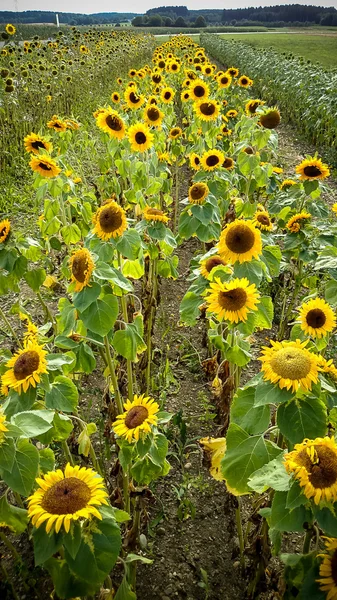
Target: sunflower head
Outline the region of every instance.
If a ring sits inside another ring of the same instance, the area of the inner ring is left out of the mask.
[[[281,120],[280,113],[277,108],[273,108],[267,110],[259,115],[259,123],[265,128],[270,129],[274,129],[279,125]]]
[[[33,171],[38,173],[42,176],[50,179],[58,176],[61,170],[56,163],[50,156],[42,155],[38,157],[33,156],[30,161],[30,165]]]
[[[128,400],[124,405],[125,412],[119,415],[113,425],[114,432],[119,436],[126,438],[128,442],[138,441],[141,438],[151,433],[152,427],[157,425],[158,420],[157,415],[159,411],[159,405],[152,399],[143,395],[139,396],[135,395],[133,401]]]
[[[297,182],[291,179],[286,179],[281,183],[280,188],[282,190],[286,190],[293,186],[294,184],[295,186]]]
[[[188,193],[188,198],[190,203],[193,204],[203,204],[209,192],[209,189],[207,184],[203,182],[197,182],[199,183],[195,183],[189,188]]]
[[[153,146],[153,135],[146,124],[140,123],[138,122],[131,126],[128,131],[128,137],[131,147],[132,151],[137,152],[144,152]]]
[[[330,305],[325,300],[318,298],[309,301],[301,305],[299,312],[301,328],[308,336],[320,338],[332,332],[336,325],[336,317],[334,312]]]
[[[310,220],[312,217],[311,213],[303,212],[302,213],[298,213],[294,215],[288,221],[286,225],[286,228],[292,233],[296,233],[300,231],[301,227],[305,225],[309,219]]]
[[[28,499],[28,514],[37,529],[45,522],[47,534],[53,529],[57,534],[63,526],[65,531],[68,534],[72,523],[81,519],[90,519],[94,517],[101,520],[102,516],[97,508],[103,504],[108,505],[107,499],[108,495],[105,488],[103,478],[91,469],[77,466],[73,467],[68,462],[63,473],[60,469],[49,472],[42,477],[36,479],[39,487]]]
[[[201,79],[197,79],[192,82],[192,84],[189,89],[190,90],[190,94],[193,99],[193,100],[198,101],[207,99],[209,95],[209,88],[207,84],[203,81]]]
[[[74,252],[70,259],[69,264],[71,271],[71,281],[75,283],[75,291],[78,292],[82,291],[83,287],[90,286],[90,278],[95,266],[92,257],[90,253],[85,247]]]
[[[238,83],[238,85],[241,87],[246,88],[250,87],[253,83],[253,81],[248,77],[244,75],[243,75],[239,78]]]
[[[213,269],[214,269],[220,266],[226,266],[226,265],[225,261],[218,255],[216,254],[209,257],[210,258],[203,259],[200,263],[200,272],[202,276],[206,279],[208,279],[211,277]]]
[[[254,216],[253,223],[257,228],[263,231],[272,231],[273,227],[270,217],[269,213],[267,211],[263,210],[258,210],[255,214]]]
[[[313,440],[306,439],[300,444],[296,444],[294,450],[285,455],[285,466],[288,473],[292,474],[302,488],[306,497],[314,499],[315,504],[322,502],[335,502],[337,499],[337,445],[333,438],[326,437]]]
[[[171,129],[169,133],[169,138],[173,140],[175,140],[181,137],[182,135],[182,129],[179,127],[175,127]]]
[[[35,388],[40,379],[40,375],[47,372],[46,351],[37,343],[34,338],[24,344],[24,348],[20,350],[7,362],[6,367],[9,369],[2,375],[2,385],[15,390],[20,394],[27,391],[30,386]]]
[[[263,105],[264,103],[262,100],[258,99],[251,99],[246,103],[245,108],[246,114],[249,116],[255,115],[256,111],[258,107]]]
[[[52,144],[37,134],[32,133],[24,138],[24,143],[26,151],[30,153],[39,154],[40,150],[42,150],[50,153],[52,149]]]
[[[54,115],[51,120],[47,123],[47,127],[53,129],[58,132],[62,132],[66,131],[67,127],[67,124],[61,119],[56,115]]]
[[[10,233],[11,227],[10,221],[7,219],[0,221],[0,244],[5,242],[8,238]]]
[[[190,166],[193,170],[199,170],[201,167],[201,160],[200,156],[195,153],[193,153],[189,156]]]
[[[138,95],[135,89],[135,87],[128,87],[125,92],[124,94],[124,98],[126,103],[128,107],[132,110],[138,109],[144,103],[145,99],[143,95]]]
[[[105,241],[121,236],[127,228],[126,214],[123,208],[117,204],[114,200],[111,199],[98,209],[93,218],[94,226],[93,232],[101,239]]]
[[[117,103],[121,102],[120,101],[120,94],[118,92],[114,92],[111,94],[111,98],[112,102]]]
[[[243,322],[247,320],[248,313],[257,310],[257,305],[260,297],[255,285],[250,283],[247,278],[237,278],[229,282],[222,282],[219,278],[215,277],[215,281],[210,283],[210,288],[206,297],[206,301],[208,305],[208,311],[216,314],[219,320],[225,319],[233,323]]]
[[[217,78],[218,86],[220,89],[224,89],[230,86],[232,81],[232,76],[227,72],[228,73],[223,73],[218,77]]]
[[[326,178],[330,175],[330,171],[328,166],[321,161],[323,160],[312,157],[308,157],[307,159],[303,160],[300,164],[296,166],[296,173],[300,175],[300,180],[322,180]]]
[[[235,164],[233,159],[229,157],[225,157],[223,162],[221,166],[227,170],[231,170],[234,168],[234,164]]]
[[[259,257],[262,251],[262,243],[260,231],[253,225],[252,221],[236,219],[235,221],[227,225],[221,234],[218,246],[218,250],[220,255],[223,259],[233,265],[237,261],[241,263],[249,261]]]
[[[168,104],[172,103],[174,99],[175,93],[172,87],[165,87],[161,90],[160,95],[160,97],[163,103]]]
[[[107,133],[112,137],[120,140],[124,138],[125,134],[125,124],[123,120],[118,113],[118,112],[109,107],[106,109],[101,109],[96,115],[96,123],[99,128],[103,131]]]
[[[144,119],[147,124],[151,126],[158,127],[160,127],[162,123],[163,117],[164,119],[164,114],[159,108],[156,104],[153,103],[148,105],[145,109],[144,114]]]
[[[16,30],[15,26],[11,24],[7,24],[5,28],[6,33],[9,35],[14,35],[16,31]]]
[[[222,151],[216,149],[206,151],[201,158],[201,162],[202,168],[206,171],[213,171],[221,167],[224,161],[225,157]]]
[[[327,594],[327,598],[335,599],[337,592],[337,538],[328,538],[327,536],[324,540],[326,553],[318,555],[323,558],[319,571],[320,579],[316,580],[320,585],[320,589]]]
[[[202,100],[196,103],[195,104],[195,111],[197,115],[201,120],[206,121],[211,121],[216,120],[219,115],[220,111],[219,105],[216,101],[209,99],[205,100]]]
[[[166,213],[159,209],[154,207],[146,206],[143,212],[143,216],[146,221],[154,221],[166,223],[170,220]]]

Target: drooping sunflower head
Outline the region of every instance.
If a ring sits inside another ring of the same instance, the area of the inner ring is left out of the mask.
[[[271,341],[272,346],[263,348],[262,356],[258,359],[262,361],[262,370],[264,378],[274,384],[278,384],[281,389],[285,388],[296,392],[300,387],[307,391],[311,389],[313,383],[317,383],[319,370],[317,356],[305,348],[307,342],[300,342],[300,339],[295,341],[287,341],[277,342]]]
[[[336,317],[334,312],[330,305],[325,300],[318,298],[309,301],[301,305],[299,310],[301,329],[308,335],[315,338],[320,338],[327,335],[329,333],[336,327]]]
[[[220,106],[216,101],[209,99],[203,100],[195,103],[195,111],[197,115],[201,120],[206,121],[211,121],[216,120],[219,115],[220,111]]]
[[[250,220],[244,221],[237,218],[234,222],[227,224],[224,230],[222,231],[218,245],[218,250],[221,257],[227,262],[233,264],[237,261],[241,263],[249,261],[259,257],[262,251],[262,246],[261,233],[253,224]]]
[[[42,150],[50,153],[52,149],[52,144],[46,140],[42,137],[34,133],[31,133],[24,138],[24,143],[26,151],[29,153],[39,154],[40,150]]]
[[[107,241],[112,238],[115,238],[121,236],[127,228],[126,214],[123,208],[117,204],[118,203],[111,199],[105,203],[98,209],[93,218],[94,226],[93,232],[102,240]]]
[[[29,164],[33,171],[39,173],[42,177],[51,178],[58,176],[61,170],[56,163],[51,157],[42,155],[38,157],[32,157]]]
[[[206,151],[201,158],[201,164],[202,168],[206,171],[213,171],[221,167],[224,161],[225,157],[222,151],[216,149]]]
[[[235,164],[233,159],[229,157],[225,157],[223,162],[221,166],[227,170],[231,170],[233,169]]]
[[[197,182],[199,183],[195,183],[191,186],[190,187],[188,191],[188,198],[190,203],[193,204],[203,204],[209,192],[209,189],[207,184],[203,182]]]
[[[326,178],[330,175],[330,171],[328,166],[321,161],[323,160],[313,157],[309,157],[296,166],[296,173],[300,175],[300,180],[322,180]]]
[[[10,233],[11,227],[10,221],[7,219],[0,221],[0,244],[5,242],[8,238]]]
[[[291,179],[286,179],[281,183],[280,188],[282,190],[286,190],[293,186],[297,184],[297,182]]]
[[[195,153],[192,153],[189,157],[190,165],[193,170],[199,170],[201,167],[201,161],[200,156]]]
[[[253,220],[253,224],[258,228],[263,231],[271,231],[273,228],[269,213],[266,211],[262,210],[258,210],[255,214]]]
[[[337,594],[337,539],[325,537],[324,541],[325,545],[326,553],[318,555],[324,559],[320,565],[319,571],[320,579],[315,580],[320,584],[320,589],[327,594],[327,598],[334,599]]]
[[[212,272],[216,267],[221,266],[226,266],[226,264],[223,260],[218,254],[214,254],[214,255],[200,261],[200,272],[202,276],[206,279],[208,279],[212,276]]]
[[[248,314],[252,311],[256,311],[260,296],[256,288],[255,284],[251,284],[247,278],[237,278],[229,282],[222,282],[219,278],[215,277],[215,281],[210,283],[210,288],[207,293],[206,300],[209,312],[216,314],[219,320],[225,319],[232,323],[236,323],[247,320]]]
[[[293,215],[288,221],[286,225],[286,228],[292,233],[296,233],[300,231],[301,227],[302,227],[307,223],[308,219],[309,221],[312,217],[311,213],[304,212]]]
[[[90,285],[90,279],[95,266],[95,265],[90,252],[85,247],[74,252],[70,259],[69,264],[71,272],[71,281],[75,283],[75,291],[79,292],[85,287]]]
[[[143,95],[138,95],[136,92],[134,88],[129,87],[125,90],[124,97],[125,101],[127,105],[130,109],[135,110],[139,108],[144,103],[145,99]]]
[[[99,128],[103,131],[107,133],[112,137],[118,139],[123,139],[125,135],[125,124],[123,120],[118,113],[118,112],[109,107],[106,109],[104,109],[99,112],[96,117],[96,123]]]
[[[144,119],[147,124],[154,127],[160,127],[162,123],[164,117],[164,113],[161,111],[157,105],[152,103],[147,106],[144,111]]]
[[[198,101],[207,99],[209,95],[209,88],[207,84],[208,83],[206,83],[200,79],[195,79],[192,83],[189,89],[191,98],[195,101]]]
[[[7,362],[6,367],[9,369],[2,375],[2,385],[15,390],[20,394],[27,391],[30,386],[35,388],[40,379],[41,374],[47,373],[47,365],[46,356],[47,352],[34,340],[29,340],[24,346],[24,348],[20,350]]]
[[[67,124],[61,119],[56,115],[54,115],[51,120],[47,123],[47,127],[53,129],[58,132],[62,132],[66,131],[67,127]]]
[[[182,135],[182,129],[179,127],[175,127],[171,129],[169,133],[169,138],[173,140],[175,140],[181,137]]]
[[[161,90],[160,95],[161,101],[165,103],[165,104],[169,104],[173,102],[175,94],[175,92],[171,87],[167,86],[168,87],[165,87]]]
[[[288,473],[293,474],[295,478],[303,489],[304,494],[308,499],[312,498],[317,506],[321,502],[335,502],[337,499],[337,445],[333,438],[326,437],[313,440],[305,439],[301,444],[296,444],[294,450],[285,455],[285,466]]]
[[[258,107],[263,105],[264,103],[262,100],[258,99],[251,99],[246,103],[245,108],[246,113],[248,116],[255,115]]]
[[[131,146],[131,150],[135,152],[143,152],[147,150],[152,147],[153,143],[153,135],[150,131],[147,125],[139,122],[130,127],[128,131],[128,138]]]
[[[125,412],[119,415],[113,425],[114,432],[119,436],[126,438],[128,442],[137,441],[152,431],[153,426],[156,426],[158,421],[157,413],[159,412],[159,406],[152,398],[135,395],[133,401],[128,400],[124,405]]]
[[[146,206],[143,212],[143,216],[146,221],[154,221],[166,223],[170,220],[166,213],[159,209],[154,207]]]
[[[259,123],[265,128],[270,129],[274,129],[280,124],[281,118],[279,110],[277,108],[274,108],[266,110],[264,112],[259,115]]]
[[[101,521],[102,517],[97,507],[108,504],[107,499],[108,495],[104,485],[103,478],[90,468],[76,466],[72,467],[68,462],[63,473],[60,469],[49,472],[42,477],[36,479],[39,487],[28,499],[28,514],[33,524],[37,529],[45,522],[47,534],[53,529],[57,534],[63,526],[66,533],[68,533],[72,523],[81,519],[90,519],[94,516]]]

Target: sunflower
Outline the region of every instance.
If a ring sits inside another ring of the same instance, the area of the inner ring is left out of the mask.
[[[317,383],[318,379],[318,357],[305,348],[307,341],[303,342],[299,340],[293,341],[289,341],[275,342],[271,340],[272,348],[263,347],[263,351],[262,356],[258,359],[262,361],[262,371],[264,374],[264,379],[279,385],[281,389],[285,388],[296,392],[300,387],[307,391],[311,389],[313,383]]]
[[[232,134],[232,130],[228,128],[226,124],[224,124],[221,128],[220,130],[222,135],[225,136],[230,136]]]
[[[274,129],[279,125],[281,120],[280,113],[277,108],[273,108],[267,110],[263,113],[259,115],[259,122],[264,128],[269,129]]]
[[[311,219],[312,215],[310,213],[302,212],[303,213],[298,213],[289,219],[286,225],[286,227],[289,231],[293,233],[297,233],[301,229],[301,225],[305,225],[307,220]]]
[[[241,263],[253,260],[258,258],[262,251],[262,246],[261,233],[253,224],[250,220],[245,221],[237,219],[233,223],[227,224],[224,230],[222,231],[218,245],[218,250],[221,257],[226,261],[233,264],[237,261]]]
[[[203,204],[209,192],[209,189],[207,184],[202,182],[197,182],[199,183],[195,183],[189,188],[188,193],[188,198],[190,203],[193,204]]]
[[[28,499],[28,514],[33,524],[37,529],[46,521],[46,533],[50,532],[53,528],[57,534],[63,525],[66,534],[70,529],[71,523],[80,519],[91,519],[93,516],[101,520],[102,516],[97,508],[103,504],[108,505],[107,499],[108,495],[105,489],[103,478],[90,468],[76,466],[72,467],[68,462],[63,473],[60,469],[51,471],[36,479],[39,487]]]
[[[113,92],[111,95],[111,100],[115,103],[119,103],[120,101],[120,94],[117,92]]]
[[[247,320],[248,312],[256,311],[260,296],[255,284],[251,284],[247,278],[237,278],[229,282],[222,282],[219,278],[215,277],[215,281],[210,283],[210,288],[206,297],[206,301],[208,305],[208,311],[216,314],[219,320],[226,319],[232,323],[236,323]]]
[[[211,121],[216,120],[219,115],[220,110],[220,106],[216,101],[209,99],[203,100],[195,103],[195,111],[198,117],[204,121]]]
[[[14,35],[16,31],[16,30],[15,26],[11,24],[7,24],[5,28],[7,34],[10,35]]]
[[[138,95],[133,88],[128,87],[125,92],[124,94],[124,98],[127,105],[130,109],[134,110],[140,107],[144,103],[145,99],[143,95]]]
[[[30,163],[29,163],[33,171],[39,173],[42,177],[51,178],[58,176],[61,170],[57,165],[55,161],[51,157],[45,156],[37,157],[32,157]]]
[[[243,75],[239,78],[238,83],[238,85],[241,87],[246,88],[250,87],[253,83],[253,81],[248,77],[244,75]]]
[[[134,69],[130,69],[128,73],[128,76],[131,77],[131,78],[136,76],[137,71]]]
[[[321,372],[325,373],[332,377],[336,382],[337,379],[337,369],[335,365],[334,364],[332,359],[326,360],[323,356],[319,355],[318,358],[318,364],[320,368]]]
[[[222,162],[222,167],[228,170],[232,170],[233,169],[235,164],[233,159],[229,157],[225,157],[223,163]]]
[[[169,133],[169,138],[173,140],[177,139],[182,136],[182,129],[179,127],[175,127],[171,129]]]
[[[143,212],[143,216],[145,220],[150,221],[157,221],[165,223],[169,222],[169,218],[166,213],[165,213],[161,210],[153,207],[147,206],[146,206]]]
[[[215,438],[207,437],[199,440],[199,443],[202,445],[205,452],[210,455],[211,464],[210,469],[210,473],[213,478],[219,481],[223,481],[224,479],[221,470],[221,462],[224,456],[226,449],[226,438]]]
[[[236,118],[238,115],[238,111],[234,109],[230,109],[228,112],[227,110],[226,117],[231,118]]]
[[[291,179],[286,179],[281,183],[280,188],[282,190],[287,189],[291,187],[292,186],[297,184],[297,182]]]
[[[2,220],[0,223],[0,244],[5,242],[8,237],[10,233],[11,227],[10,221],[7,218],[6,220]]]
[[[99,128],[103,131],[107,133],[112,137],[119,139],[123,139],[125,135],[125,124],[123,120],[118,113],[118,112],[109,107],[106,109],[104,109],[97,114],[96,119],[96,123]]]
[[[248,116],[255,115],[256,111],[258,107],[263,105],[264,103],[262,100],[258,99],[251,99],[246,103],[245,108],[246,113]]]
[[[160,97],[163,103],[169,104],[172,103],[175,95],[175,91],[170,87],[165,87],[161,90],[160,95]]]
[[[327,592],[327,600],[336,600],[337,596],[337,538],[324,537],[324,541],[327,553],[317,555],[323,558],[322,562],[319,569],[319,574],[321,578],[316,580],[320,585],[320,589],[324,592]]]
[[[215,149],[205,152],[201,158],[201,165],[205,171],[213,171],[218,168],[222,166],[225,158],[224,154],[220,150]]]
[[[187,102],[191,97],[188,91],[184,90],[186,91],[183,90],[181,93],[181,101],[183,102]]]
[[[204,259],[200,261],[200,272],[202,276],[206,279],[209,279],[211,275],[213,269],[221,265],[226,267],[226,264],[217,253],[208,258]]]
[[[296,173],[300,175],[300,180],[322,180],[330,175],[330,171],[327,165],[323,163],[321,159],[313,158],[309,157],[308,159],[303,160],[300,164],[296,166]]]
[[[93,222],[95,225],[93,231],[101,240],[108,241],[111,237],[115,238],[121,236],[127,228],[126,214],[123,208],[117,204],[114,200],[111,199],[98,209],[93,218]]]
[[[47,127],[56,130],[54,131],[62,132],[66,131],[67,127],[66,123],[55,115],[54,115],[51,120],[47,123]]]
[[[232,81],[232,78],[230,74],[229,73],[225,73],[218,77],[217,80],[218,86],[220,89],[224,89],[230,86]]]
[[[46,140],[42,137],[34,133],[31,133],[24,138],[24,143],[26,151],[29,153],[39,154],[40,149],[50,153],[52,149],[52,144]]]
[[[304,488],[303,492],[308,499],[313,498],[316,505],[321,502],[335,502],[337,499],[337,444],[333,438],[326,437],[313,440],[305,439],[301,444],[296,444],[294,450],[285,455],[285,467],[288,473],[294,474],[294,478],[298,481],[299,485]]]
[[[259,210],[255,213],[252,223],[258,228],[263,231],[271,231],[273,228],[269,213],[267,211],[263,210]]]
[[[6,417],[0,411],[0,446],[4,441],[5,437],[5,433],[9,430],[8,429],[5,424],[6,422]]]
[[[71,281],[76,283],[75,288],[75,292],[80,292],[84,287],[89,286],[89,282],[93,271],[95,266],[90,252],[86,248],[82,248],[74,252],[70,259],[69,264],[71,271]]]
[[[197,102],[203,100],[207,100],[209,95],[209,88],[207,84],[200,79],[195,79],[192,83],[189,89],[190,95],[193,100]]]
[[[135,152],[143,152],[147,150],[152,147],[153,143],[153,135],[150,131],[147,125],[139,122],[130,127],[128,131],[128,138],[131,146],[131,150]]]
[[[6,364],[7,370],[2,377],[2,385],[15,390],[20,394],[27,391],[30,386],[35,387],[40,381],[40,375],[47,372],[47,362],[45,358],[47,353],[34,339],[25,343],[24,348],[18,351]]]
[[[335,314],[332,308],[325,300],[318,298],[312,299],[302,305],[299,310],[300,316],[301,329],[308,335],[319,338],[331,332],[336,327],[336,319]]]
[[[200,156],[195,153],[193,153],[189,156],[190,166],[193,170],[199,170],[201,167],[201,161]]]
[[[162,123],[162,121],[164,117],[164,113],[154,104],[150,104],[145,108],[144,115],[144,119],[147,124],[154,127],[160,127]]]
[[[114,431],[118,436],[126,438],[128,442],[138,441],[140,437],[144,437],[151,432],[152,426],[157,424],[157,414],[159,411],[159,405],[152,399],[143,395],[139,396],[135,395],[133,401],[128,400],[124,405],[125,412],[117,416],[116,420],[113,424]]]
[[[239,69],[232,67],[228,69],[227,68],[227,73],[229,73],[233,78],[237,77],[239,73]]]

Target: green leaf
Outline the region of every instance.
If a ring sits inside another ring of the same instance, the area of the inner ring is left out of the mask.
[[[240,367],[244,366],[251,360],[252,356],[250,350],[250,344],[240,333],[235,337],[235,341],[234,345],[228,345],[225,352],[226,358],[228,361]]]
[[[222,472],[228,484],[235,495],[240,495],[252,493],[248,483],[250,476],[257,470],[275,458],[282,450],[259,435],[251,436],[235,423],[231,423],[226,437],[227,445],[226,451],[221,464]]]
[[[35,438],[45,433],[51,429],[54,416],[54,412],[46,410],[36,410],[34,411],[27,411],[16,414],[11,420],[12,424],[20,428],[22,432],[21,437],[30,438]]]
[[[6,470],[2,470],[2,477],[6,484],[14,491],[25,497],[29,496],[38,473],[39,461],[39,454],[35,446],[26,440],[18,440],[13,466],[10,472]]]
[[[8,471],[12,470],[15,458],[15,445],[13,439],[7,438],[0,446],[0,468]]]
[[[280,269],[280,265],[282,254],[279,246],[265,246],[263,249],[262,257],[261,257],[267,266],[272,277],[278,277]]]
[[[44,566],[48,571],[52,579],[57,597],[63,600],[69,600],[75,597],[81,597],[94,596],[98,586],[84,581],[79,579],[72,574],[65,560],[55,558],[51,557],[45,562]]]
[[[234,277],[242,278],[246,277],[249,281],[257,286],[259,286],[263,277],[263,268],[261,262],[257,260],[253,260],[249,262],[240,263],[236,262],[234,266]]]
[[[76,557],[81,544],[82,536],[82,530],[81,526],[78,521],[74,521],[72,525],[69,532],[63,534],[63,544],[69,554],[74,561]]]
[[[288,510],[292,510],[297,507],[308,502],[308,500],[303,493],[303,489],[296,480],[294,480],[287,494],[286,507]]]
[[[4,495],[0,500],[0,522],[4,523],[17,534],[21,534],[26,529],[29,519],[27,510],[14,506],[8,503],[6,495]]]
[[[200,316],[199,306],[204,302],[200,295],[194,292],[187,292],[184,296],[180,305],[180,316],[181,322],[189,326],[195,325],[198,317]]]
[[[113,337],[112,344],[117,353],[125,358],[135,362],[137,361],[137,353],[142,352],[146,346],[143,339],[139,334],[137,326],[132,323],[128,323],[130,324],[125,324],[125,329],[116,331]]]
[[[260,406],[268,404],[275,404],[275,405],[289,401],[294,395],[292,392],[285,389],[281,389],[277,384],[273,384],[263,380],[256,386],[255,397],[255,406]]]
[[[39,450],[39,462],[40,472],[42,473],[46,473],[50,471],[54,470],[55,462],[55,456],[53,450],[50,448],[46,448]]]
[[[307,397],[297,398],[287,403],[282,404],[278,409],[277,414],[277,424],[281,432],[290,442],[294,444],[302,442],[304,438],[314,439],[317,437],[322,437],[326,434],[327,422],[327,410],[325,405],[318,397]]]
[[[45,529],[45,522],[42,526],[33,529],[32,536],[33,537],[34,551],[35,566],[39,566],[49,559],[54,554],[59,550],[63,542],[63,535],[62,531],[57,534],[53,531],[48,534]]]
[[[104,296],[104,299],[97,299],[81,314],[81,318],[85,326],[91,331],[103,337],[110,332],[115,322],[118,315],[119,309],[117,298],[111,294]]]
[[[331,279],[333,280],[328,281],[325,288],[325,298],[327,302],[333,305],[337,305],[337,282],[335,279]]]
[[[330,507],[324,507],[320,508],[319,506],[313,505],[313,510],[314,516],[319,526],[323,531],[325,535],[331,536],[337,538],[337,517],[336,513],[337,507],[337,503]]]
[[[39,292],[42,285],[46,278],[46,272],[44,269],[40,268],[38,269],[30,270],[25,273],[24,278],[31,289],[35,292]]]
[[[134,229],[129,229],[124,232],[123,236],[117,241],[116,246],[118,251],[125,257],[131,260],[137,260],[141,246],[141,238],[138,232]]]
[[[74,222],[73,224],[62,227],[60,231],[63,239],[66,244],[75,244],[81,240],[81,231],[79,227]]]
[[[125,575],[121,583],[115,596],[114,595],[114,600],[136,600],[136,594],[132,591],[130,586],[127,580]]]
[[[267,489],[271,488],[278,491],[288,491],[289,489],[291,478],[285,470],[283,453],[276,457],[276,458],[253,473],[249,479],[248,484],[251,489],[260,494],[264,493]]]
[[[76,357],[77,359],[74,371],[81,372],[88,374],[92,372],[96,366],[96,360],[93,352],[89,345],[85,343],[82,343],[77,346],[76,353]]]
[[[66,353],[54,353],[52,354],[48,354],[46,358],[48,363],[48,370],[51,371],[56,371],[62,369],[63,365],[70,365],[74,360],[73,356],[70,352],[70,354]]]
[[[285,531],[302,532],[304,529],[303,525],[311,521],[311,511],[308,510],[302,505],[295,508],[291,511],[286,508],[287,498],[287,491],[276,491],[273,498],[270,522],[271,527],[280,531]]]
[[[57,376],[51,385],[50,390],[46,393],[45,402],[47,408],[54,409],[63,412],[73,412],[76,408],[78,404],[78,399],[79,397],[76,385],[68,378],[64,376]]]
[[[167,454],[168,448],[168,441],[164,434],[157,434],[153,440],[152,444],[149,450],[149,455],[151,458],[152,462],[158,466],[162,466],[165,460]]]
[[[233,400],[231,408],[230,417],[231,422],[237,424],[248,433],[252,435],[264,432],[268,427],[270,419],[270,410],[268,406],[254,406],[255,392],[255,387],[249,387],[247,388],[238,390]]]
[[[258,329],[271,329],[273,321],[274,313],[274,308],[272,299],[268,296],[262,296],[258,305],[258,310],[256,313],[256,317],[255,324]]]
[[[140,260],[126,260],[123,265],[123,274],[125,277],[129,277],[133,279],[140,279],[144,274],[144,263],[139,261]]]
[[[76,309],[81,313],[85,311],[99,296],[101,292],[101,287],[98,283],[94,282],[89,286],[84,287],[82,291],[73,294],[73,303]]]

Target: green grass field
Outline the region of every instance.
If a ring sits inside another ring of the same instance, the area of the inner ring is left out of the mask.
[[[229,34],[220,34],[225,39],[232,39],[236,41],[242,41],[255,47],[268,48],[272,48],[281,52],[291,52],[296,55],[301,56],[314,62],[319,62],[327,68],[337,68],[337,35],[330,31],[323,35],[320,34],[314,35],[310,33],[305,34],[301,33],[281,33],[253,34],[239,34],[235,35]]]

